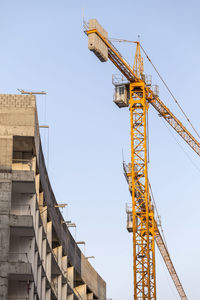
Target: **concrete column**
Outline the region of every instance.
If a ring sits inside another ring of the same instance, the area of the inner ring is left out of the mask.
[[[33,173],[36,174],[36,157],[33,157],[32,159],[32,163],[31,170],[35,172]]]
[[[47,227],[46,229],[47,225],[47,206],[43,206],[44,204],[44,196],[43,192],[40,192],[39,195],[39,208],[41,217],[43,224],[44,230],[46,233]]]
[[[39,212],[37,209],[35,212],[35,232],[36,242],[38,240],[38,236],[39,222]]]
[[[93,293],[88,293],[87,296],[87,300],[93,300],[94,298],[94,297]]]
[[[77,294],[79,298],[81,298],[83,300],[87,300],[87,293],[86,295],[87,291],[87,287],[86,284],[82,284],[84,285],[80,285],[75,288]]]
[[[47,223],[47,239],[51,248],[52,248],[52,221],[51,221]]]
[[[34,194],[32,198],[31,213],[31,214],[33,217],[33,225],[35,230],[36,226],[36,194]]]
[[[35,177],[35,184],[36,190],[37,200],[39,204],[39,197],[40,191],[39,193],[40,181],[40,174],[37,174]]]
[[[46,271],[46,252],[47,246],[46,248],[47,243],[46,239],[43,239],[42,244],[42,264],[45,271]]]
[[[62,266],[62,246],[59,246],[55,248],[54,247],[53,252],[57,260],[57,263],[61,270]]]
[[[74,300],[74,294],[70,294],[72,295],[67,295],[67,300]]]
[[[42,266],[40,266],[42,265],[38,266],[37,277],[37,289],[39,297],[41,297],[41,290],[42,286],[41,288],[42,283],[42,279],[41,274],[42,270]]]
[[[58,246],[60,247],[57,247],[57,261],[60,268],[61,270],[62,268],[62,246]]]
[[[74,267],[68,267],[67,270],[67,278],[71,288],[73,289],[74,287]]]
[[[40,192],[39,195],[39,201],[38,205],[39,203],[39,208],[42,208],[43,206],[44,201],[44,197],[43,192]]]
[[[34,299],[34,282],[30,282],[29,289],[29,291],[28,295],[29,299]]]
[[[67,284],[63,284],[65,285],[62,285],[62,300],[67,300]]]
[[[62,297],[62,275],[59,275],[57,281],[57,296],[58,300],[63,300]]]
[[[0,300],[4,300],[7,299],[8,291],[8,279],[7,268],[8,268],[6,263],[0,262]]]
[[[44,277],[42,277],[42,281],[41,294],[41,299],[46,299],[46,278]]]
[[[8,257],[9,249],[9,240],[10,236],[9,221],[9,215],[4,214],[3,210],[3,206],[5,206],[4,200],[8,201],[8,195],[6,191],[8,189],[12,190],[11,189],[11,183],[4,183],[0,182],[0,251],[1,255],[0,258],[0,262],[4,262],[7,261]],[[5,193],[5,197],[4,195]]]
[[[60,276],[54,276],[56,277],[52,277],[51,280],[51,286],[55,293],[58,298],[58,277]]]
[[[44,230],[46,234],[47,230],[47,206],[43,206],[45,207],[40,207],[40,213],[43,224]]]
[[[39,253],[40,257],[42,257],[42,226],[39,226],[38,233],[38,240],[37,241]]]
[[[47,277],[49,281],[50,283],[51,281],[51,255],[53,254],[49,253],[48,253],[46,257],[46,271]]]
[[[34,264],[33,273],[35,282],[37,283],[37,273],[38,259],[38,251],[36,251],[34,257],[35,255],[34,260]]]
[[[63,256],[62,259],[62,268],[61,266],[62,272],[63,272],[65,277],[67,277],[67,256]]]
[[[11,137],[0,137],[0,196],[0,254],[1,252],[0,261],[0,300],[7,299],[8,291],[8,268],[7,263],[9,256],[9,245],[10,235],[9,216],[11,205],[12,174],[11,172],[12,166],[12,156],[13,146]]]
[[[51,300],[51,289],[48,289],[46,292],[46,296],[45,300]]]
[[[34,266],[34,261],[35,247],[35,238],[36,237],[32,238],[31,243],[31,249],[28,253],[28,258],[29,262],[33,264]]]

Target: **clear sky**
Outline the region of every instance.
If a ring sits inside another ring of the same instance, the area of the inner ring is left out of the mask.
[[[113,95],[112,74],[119,73],[110,62],[102,63],[87,49],[87,39],[82,29],[82,12],[84,8],[85,19],[97,18],[112,37],[135,40],[139,33],[144,47],[199,132],[200,122],[199,70],[200,64],[200,20],[199,16],[200,6],[199,1],[171,0],[166,1],[150,0],[99,1],[81,0],[74,1],[60,0],[1,0],[0,5],[0,83],[0,93],[16,93],[17,88],[48,91],[48,96],[37,98],[41,125],[45,123],[49,125],[49,175],[58,203],[68,202],[69,206],[68,211],[64,210],[64,216],[77,224],[77,239],[86,241],[86,256],[94,255],[96,259],[90,261],[107,283],[107,297],[116,300],[131,300],[133,295],[132,278],[132,240],[126,229],[125,203],[131,200],[122,169],[122,147],[128,163],[130,159],[130,144],[129,113],[128,109],[119,109],[112,102]],[[149,115],[150,147],[150,159],[149,174],[171,257],[190,300],[199,300],[200,244],[199,240],[200,224],[200,198],[199,177],[200,159],[174,134],[174,138],[152,107]],[[172,300],[179,299],[157,250],[157,287],[159,300]],[[145,72],[153,75],[154,83],[160,84],[160,96],[164,103],[186,124],[179,111],[147,62],[145,62]],[[132,65],[135,48],[128,44],[116,45]],[[45,152],[47,158],[47,133],[42,129]]]

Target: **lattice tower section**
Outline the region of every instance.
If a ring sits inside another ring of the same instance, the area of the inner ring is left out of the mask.
[[[131,131],[131,164],[132,190],[133,234],[133,255],[134,261],[133,265],[134,269],[134,300],[156,299],[155,268],[155,241],[154,239],[155,235],[154,212],[150,197],[148,183],[147,160],[147,122],[148,104],[146,99],[144,82],[138,81],[130,84],[130,109]]]

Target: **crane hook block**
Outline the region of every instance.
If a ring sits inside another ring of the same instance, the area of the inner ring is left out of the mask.
[[[98,34],[95,32],[96,33],[92,33],[88,34],[88,47],[90,51],[94,52],[94,54],[98,57],[101,62],[106,62],[108,59],[108,48],[107,46]],[[96,19],[90,19],[89,22],[89,31],[92,30],[96,29],[103,37],[107,39],[108,38],[108,34],[104,28],[100,25]]]

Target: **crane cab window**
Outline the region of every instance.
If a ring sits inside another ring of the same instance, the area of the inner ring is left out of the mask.
[[[124,86],[120,86],[119,89],[119,93],[120,95],[124,94]]]
[[[129,103],[128,94],[128,90],[126,85],[122,84],[115,86],[115,88],[114,99],[113,99],[116,105],[121,108],[124,107],[128,107]]]
[[[124,95],[124,86],[117,86],[116,88],[116,92],[120,95]]]

